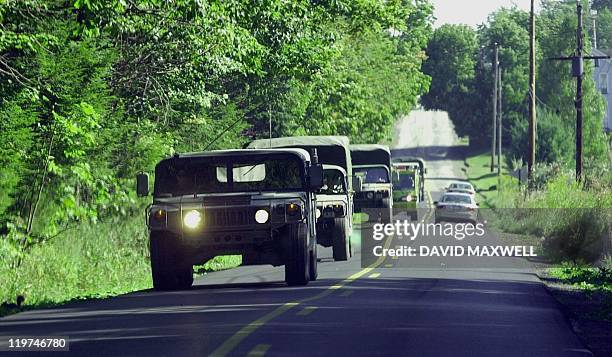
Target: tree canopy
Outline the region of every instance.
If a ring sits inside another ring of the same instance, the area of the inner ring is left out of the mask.
[[[427,0],[337,0],[331,1],[287,0],[206,0],[0,0],[0,233],[37,240],[52,236],[72,221],[91,220],[135,212],[140,206],[132,190],[132,176],[139,170],[150,171],[158,160],[175,152],[240,147],[254,137],[268,135],[268,119],[272,121],[274,135],[311,134],[349,135],[354,142],[377,141],[387,138],[396,116],[410,111],[420,96],[428,90],[429,78],[420,71],[426,44],[432,32],[432,7]]]

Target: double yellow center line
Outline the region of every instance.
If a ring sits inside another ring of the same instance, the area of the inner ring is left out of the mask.
[[[348,284],[371,272],[377,267],[384,262],[385,258],[381,256],[373,263],[369,266],[352,275],[338,283],[329,287],[315,296],[292,302],[287,302],[256,320],[243,327],[233,335],[214,351],[209,355],[213,357],[222,357],[227,355],[237,347],[242,341],[255,332],[259,328],[275,318],[292,309],[300,305],[314,301],[325,297],[331,294],[335,291],[342,288]],[[386,238],[385,248],[389,247],[393,237]]]

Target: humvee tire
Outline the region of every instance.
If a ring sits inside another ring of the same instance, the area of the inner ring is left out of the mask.
[[[334,218],[334,226],[332,231],[332,235],[333,243],[332,242],[333,257],[335,261],[347,261],[350,255],[350,251],[349,240],[347,239],[347,235],[346,218]]]
[[[176,238],[161,232],[151,232],[150,241],[151,266],[153,285],[155,290],[179,290],[189,288],[193,283],[193,266],[182,262],[173,241]]]
[[[308,245],[308,235],[306,226],[301,224],[293,224],[288,227],[287,248],[285,266],[285,281],[290,286],[300,286],[307,285],[309,281],[311,254]]]
[[[418,221],[418,208],[414,208],[409,210],[409,216],[412,222],[413,221]]]
[[[315,244],[313,249],[312,249],[310,253],[309,272],[309,280],[312,281],[316,281],[317,277],[318,277],[317,258],[317,245]]]
[[[393,216],[391,203],[391,199],[389,198],[385,198],[382,200],[381,219],[383,223],[387,223],[391,222],[392,216]]]

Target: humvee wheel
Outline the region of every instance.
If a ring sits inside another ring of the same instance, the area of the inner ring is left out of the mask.
[[[160,232],[152,232],[150,238],[150,244],[151,266],[153,285],[155,290],[177,290],[189,288],[193,282],[193,270],[192,266],[181,262],[175,242],[176,237],[171,236]]]
[[[418,221],[418,210],[416,207],[413,211],[412,208],[409,212],[409,216],[412,222],[413,221]]]
[[[317,259],[317,245],[315,244],[313,249],[310,252],[309,273],[309,279],[310,281],[314,281],[316,280],[318,276]]]
[[[308,235],[305,226],[293,224],[289,228],[287,240],[288,242],[288,246],[285,264],[285,281],[290,286],[300,286],[307,285],[309,281],[311,254],[308,245]]]
[[[383,223],[387,223],[391,222],[391,219],[393,215],[392,210],[391,199],[389,198],[385,198],[382,200],[381,219]]]
[[[346,218],[334,218],[334,225],[332,233],[333,244],[332,242],[333,257],[335,261],[345,261],[349,259],[350,253],[349,239],[347,239],[347,235]]]

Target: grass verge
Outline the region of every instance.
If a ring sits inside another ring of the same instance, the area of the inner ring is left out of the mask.
[[[14,257],[9,254],[11,250],[6,240],[0,239],[0,301],[5,303],[0,308],[0,316],[24,310],[57,305],[76,300],[102,298],[152,288],[148,246],[148,238],[142,216],[132,218],[97,224],[84,223],[72,230],[67,231],[50,241],[34,246],[24,254],[18,266]],[[201,266],[194,267],[196,274],[235,267],[241,264],[241,256],[222,256],[214,259]],[[25,297],[23,305],[19,307],[14,306],[18,295]]]
[[[569,319],[573,329],[589,348],[596,357],[610,356],[610,328],[612,320],[612,281],[610,259],[601,267],[595,267],[581,264],[567,263],[540,271],[539,276],[550,292],[563,307],[565,313]]]
[[[505,163],[505,159],[502,160],[502,172],[501,181],[498,179],[496,167],[494,172],[491,172],[490,163],[490,152],[481,150],[469,152],[466,156],[465,160],[466,174],[468,180],[474,187],[476,191],[476,199],[483,208],[489,208],[496,207],[505,198],[500,195],[499,189],[501,186],[503,192],[505,188],[516,184],[515,179],[507,175],[508,168]]]

